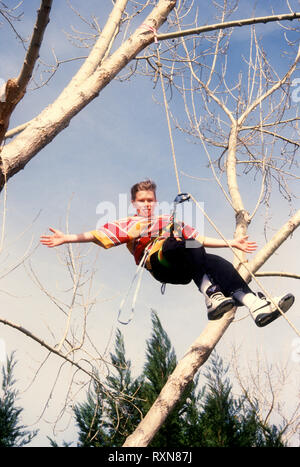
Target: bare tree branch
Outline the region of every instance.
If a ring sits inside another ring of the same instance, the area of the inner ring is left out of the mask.
[[[26,122],[6,132],[5,136],[5,140],[6,139],[12,138],[21,132],[28,126],[31,121]]]
[[[269,16],[252,18],[251,18],[219,23],[214,24],[186,30],[182,30],[165,34],[158,34],[157,39],[161,41],[164,40],[173,39],[179,37],[183,37],[191,35],[198,35],[207,32],[218,30],[244,26],[262,23],[265,24],[269,22],[289,20],[290,21],[300,18],[300,12],[294,12],[296,13]]]
[[[42,44],[43,39],[46,28],[50,20],[50,13],[52,5],[52,0],[42,0],[40,7],[37,13],[37,19],[34,28],[29,47],[26,54],[23,65],[19,75],[16,80],[16,83],[19,89],[20,93],[24,92],[31,77],[37,60],[39,56],[40,48]]]
[[[300,279],[300,275],[298,274],[291,273],[287,272],[275,271],[260,271],[253,274],[257,277],[284,277],[289,278]]]
[[[300,209],[288,221],[283,225],[263,248],[257,253],[253,260],[248,263],[249,269],[253,272],[251,273],[256,273],[260,267],[264,264],[288,237],[299,227],[300,223]],[[249,275],[250,274],[246,273],[245,280],[249,280]]]
[[[128,0],[119,0],[115,2],[114,7],[109,17],[107,22],[91,52],[88,57],[75,76],[72,81],[74,84],[78,85],[93,73],[98,66],[100,66],[104,58],[108,53],[110,46],[116,35],[119,29],[122,16],[123,15],[128,2]]]
[[[64,355],[62,352],[51,346],[41,339],[32,333],[21,325],[14,323],[0,317],[0,322],[3,324],[13,328],[17,330],[33,340],[52,353],[60,357],[86,374],[92,379],[97,381],[97,383],[102,384],[96,376],[96,375],[91,372],[87,370],[72,359]]]
[[[242,125],[245,120],[250,113],[254,111],[256,107],[260,105],[264,100],[271,95],[278,89],[288,80],[295,70],[300,59],[300,44],[298,48],[297,54],[293,63],[289,69],[284,76],[280,79],[269,89],[264,93],[259,96],[255,101],[251,103],[239,118],[238,121],[238,126]]]
[[[287,401],[284,395],[284,390],[291,381],[291,375],[288,366],[288,362],[283,363],[271,364],[257,351],[256,362],[251,362],[247,360],[247,364],[248,370],[245,375],[245,362],[241,363],[240,354],[234,346],[233,351],[233,356],[231,366],[233,366],[234,372],[243,394],[250,405],[255,411],[264,429],[267,422],[271,415],[278,417],[279,416],[281,420],[280,425],[280,432],[286,441],[292,436],[297,433],[299,426],[299,402],[291,411],[288,417],[283,412],[283,407]]]
[[[27,85],[32,75],[33,70],[39,55],[39,51],[41,46],[46,27],[49,22],[49,18],[52,2],[52,0],[42,0],[37,16],[36,24],[35,24],[29,48],[26,54],[22,69],[18,77],[13,79],[9,79],[6,84],[5,95],[5,99],[0,101],[0,144],[3,140],[9,124],[10,117],[15,108],[25,94]]]

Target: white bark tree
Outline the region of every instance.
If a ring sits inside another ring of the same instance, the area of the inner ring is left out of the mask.
[[[237,79],[236,85],[229,85],[226,81],[226,51],[230,34],[235,27],[281,20],[294,20],[300,17],[300,13],[287,11],[285,15],[272,15],[261,18],[248,18],[243,21],[226,23],[226,0],[220,21],[210,26],[199,27],[183,32],[183,19],[193,10],[193,4],[171,0],[148,1],[137,7],[142,11],[147,7],[152,9],[148,15],[128,38],[111,53],[124,21],[136,15],[135,3],[128,0],[115,0],[109,17],[87,58],[61,94],[36,117],[16,129],[9,130],[9,121],[13,111],[24,95],[38,57],[40,47],[49,19],[52,1],[42,0],[31,42],[18,78],[13,78],[6,83],[5,94],[0,103],[0,138],[1,144],[0,189],[63,130],[69,125],[73,117],[89,104],[130,63],[146,62],[155,75],[159,75],[156,51],[149,53],[147,47],[154,42],[156,33],[174,11],[170,26],[174,31],[171,36],[157,35],[161,41],[170,41],[179,36],[178,43],[167,42],[162,58],[163,75],[183,96],[189,127],[184,130],[199,139],[204,146],[219,147],[222,151],[219,160],[220,171],[227,173],[227,187],[221,187],[236,216],[235,234],[246,233],[249,223],[256,211],[249,215],[240,192],[238,180],[238,167],[258,167],[263,175],[257,206],[264,199],[267,176],[273,176],[273,170],[282,186],[283,167],[273,167],[274,158],[268,158],[261,149],[266,136],[278,140],[291,147],[286,163],[293,164],[296,151],[299,147],[299,133],[293,136],[280,133],[280,129],[290,123],[298,131],[298,116],[289,117],[284,114],[288,109],[289,87],[300,58],[300,50],[296,52],[284,74],[276,73],[267,61],[253,30],[251,42],[252,48],[248,60],[248,90],[245,98],[242,82]],[[156,402],[135,431],[127,440],[124,446],[147,446],[180,397],[185,387],[208,357],[234,318],[234,313],[229,313],[217,322],[210,322],[179,363]],[[257,254],[250,263],[246,263],[245,258],[234,256],[235,264],[248,281],[300,224],[300,211],[296,211]],[[71,347],[67,339],[73,304],[72,300],[67,315],[66,329],[58,347],[52,347],[23,327],[1,318],[2,323],[17,329],[90,376],[95,376],[75,360],[75,350],[82,347],[85,338],[75,339]],[[206,59],[203,51],[196,41],[196,37],[210,41]],[[209,164],[217,181],[221,185],[215,164],[208,152]],[[80,276],[73,275],[73,296],[75,301]],[[239,160],[239,151],[242,146],[249,158],[245,161]],[[208,126],[205,115],[212,120]],[[182,37],[193,37],[190,42]],[[283,92],[278,98],[276,91]],[[195,101],[200,98],[201,106]],[[137,56],[144,50],[144,56]],[[196,113],[201,107],[201,115]],[[219,59],[225,60],[219,65]],[[207,36],[209,30],[213,35]]]

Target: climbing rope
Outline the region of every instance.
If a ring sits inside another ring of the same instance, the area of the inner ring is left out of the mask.
[[[170,120],[169,109],[165,88],[163,76],[161,59],[160,57],[159,46],[157,38],[157,33],[155,29],[151,27],[148,28],[154,33],[155,42],[157,46],[156,50],[157,52],[157,64],[159,72],[163,97],[164,104],[167,121],[170,140],[173,162],[176,180],[179,194],[181,193],[181,190],[179,176],[174,144]],[[281,309],[274,301],[268,292],[259,281],[245,263],[242,263],[247,272],[260,288],[268,299],[279,311],[297,335],[300,337],[300,333],[298,330]],[[202,212],[205,217],[219,235],[237,258],[240,259],[234,249],[220,231],[212,220],[207,214],[202,207],[197,201],[192,194],[188,194],[195,204]]]
[[[157,44],[157,64],[159,71],[160,78],[162,91],[167,122],[170,140],[172,157],[173,161],[174,168],[178,191],[179,195],[181,193],[181,189],[179,177],[177,164],[174,144],[170,119],[168,102],[167,101],[165,86],[163,76],[161,58],[160,60],[159,44]]]
[[[134,315],[135,306],[141,284],[143,272],[145,268],[145,264],[150,250],[149,246],[153,246],[151,244],[147,247],[146,247],[143,255],[136,269],[136,271],[129,287],[126,294],[122,300],[120,304],[117,318],[119,323],[125,325],[129,324],[132,320]],[[129,317],[127,321],[121,321],[120,317],[123,311],[123,308],[127,300],[133,286],[137,279],[137,283],[132,302],[131,307],[131,312]]]

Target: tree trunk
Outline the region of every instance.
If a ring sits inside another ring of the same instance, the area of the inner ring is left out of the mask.
[[[210,321],[204,330],[194,342],[185,355],[178,363],[174,371],[163,388],[160,394],[146,415],[135,430],[126,440],[123,447],[146,447],[151,441],[167,417],[181,397],[187,385],[193,378],[199,367],[203,365],[230,324],[234,317],[234,311],[226,313],[219,321]]]
[[[103,51],[100,60],[100,66],[96,67],[94,71],[85,81],[73,79],[58,98],[35,118],[30,123],[26,129],[2,149],[1,156],[2,160],[0,180],[0,190],[2,189],[6,181],[25,167],[28,162],[48,144],[64,129],[68,126],[72,118],[77,114],[94,99],[98,96],[102,89],[113,80],[118,73],[142,50],[154,41],[154,32],[145,28],[139,28],[110,56],[102,61]],[[145,24],[157,29],[164,23],[170,12],[175,6],[177,0],[160,0],[145,20]],[[111,44],[107,43],[107,48]],[[102,39],[106,41],[107,37]]]

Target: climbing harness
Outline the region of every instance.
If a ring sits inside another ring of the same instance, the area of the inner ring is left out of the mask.
[[[170,218],[171,222],[170,227],[170,237],[174,238],[175,222],[176,210],[178,205],[190,199],[190,195],[187,193],[179,193],[175,198],[173,202],[173,207]],[[162,252],[163,244],[158,252],[158,259],[160,263],[164,266],[169,268],[170,266],[169,262],[163,257],[163,253]],[[164,295],[166,287],[166,283],[162,283],[161,290],[161,294]]]

